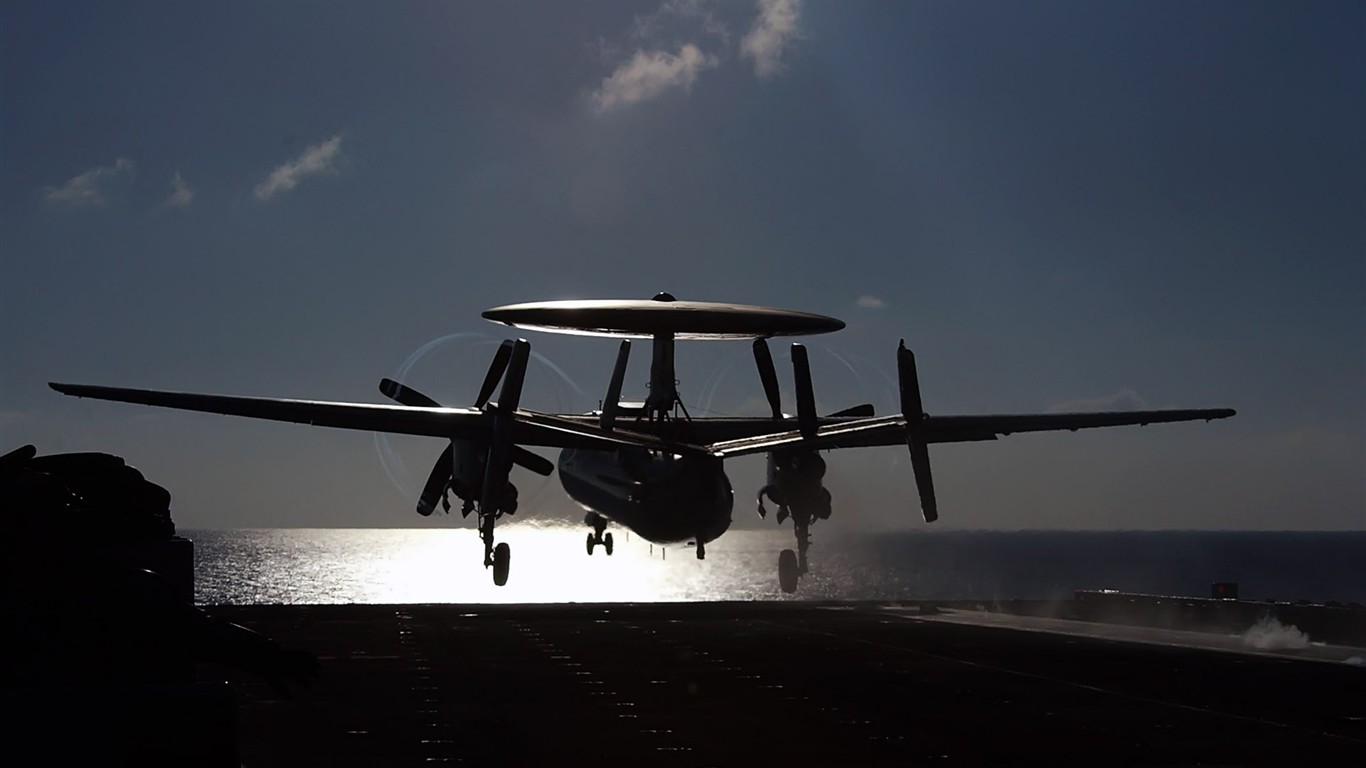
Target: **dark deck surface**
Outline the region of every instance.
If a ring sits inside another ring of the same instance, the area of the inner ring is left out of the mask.
[[[823,607],[795,603],[578,606],[292,606],[220,607],[211,612],[321,656],[323,682],[292,701],[279,701],[257,680],[231,677],[240,694],[239,739],[243,766],[522,765],[668,766],[1073,764],[1112,765],[1359,765],[1366,752],[1366,670],[1360,666],[977,626],[867,606]]]

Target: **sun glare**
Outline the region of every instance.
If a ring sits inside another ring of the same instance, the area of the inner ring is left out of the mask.
[[[712,544],[706,560],[698,561],[691,546],[655,546],[623,529],[614,529],[614,555],[606,556],[600,546],[591,557],[585,550],[586,527],[521,523],[498,526],[498,540],[512,547],[511,576],[505,587],[494,586],[490,571],[480,567],[483,546],[473,529],[257,531],[260,562],[238,563],[231,573],[216,573],[202,563],[197,577],[202,591],[226,592],[245,602],[322,603],[511,603],[632,602],[772,598],[777,591],[768,566],[787,541],[780,533],[737,532]],[[270,584],[252,574],[276,573]],[[287,581],[277,578],[283,572],[292,575]]]

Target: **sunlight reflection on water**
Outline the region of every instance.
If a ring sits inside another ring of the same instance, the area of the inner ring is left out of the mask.
[[[784,532],[733,532],[708,547],[708,559],[699,562],[690,546],[662,548],[616,529],[614,555],[606,557],[600,547],[591,558],[585,551],[585,528],[510,523],[498,529],[499,539],[512,545],[512,563],[509,584],[497,588],[482,565],[482,546],[474,531],[459,529],[311,529],[196,531],[196,602],[209,604],[302,603],[524,603],[777,599],[780,595],[776,578],[777,553],[790,543]]]
[[[475,531],[468,528],[408,529],[270,529],[185,532],[195,543],[197,601],[203,604],[450,603],[522,603],[752,600],[1053,599],[1070,597],[1075,589],[1109,588],[1153,594],[1203,596],[1215,581],[1237,581],[1252,599],[1366,601],[1366,572],[1359,568],[1360,552],[1366,550],[1366,532],[1202,532],[1198,531],[1116,532],[888,532],[839,535],[822,529],[811,555],[811,570],[792,597],[778,591],[777,553],[792,545],[791,529],[733,530],[708,546],[706,561],[697,561],[691,548],[676,545],[666,551],[614,527],[615,554],[585,554],[585,526],[530,522],[498,526],[498,536],[512,546],[511,576],[506,587],[495,587],[482,563],[482,546]]]

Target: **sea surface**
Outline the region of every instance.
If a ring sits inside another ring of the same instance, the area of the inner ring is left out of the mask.
[[[585,553],[586,527],[510,523],[498,526],[498,539],[512,546],[509,584],[496,588],[482,562],[482,547],[475,531],[467,529],[287,529],[181,530],[195,545],[196,602],[203,604],[498,603],[832,599],[1042,599],[1070,597],[1074,590],[1107,588],[1149,594],[1208,596],[1213,582],[1237,582],[1244,600],[1366,602],[1366,532],[1228,532],[1182,531],[1139,532],[973,531],[863,533],[821,540],[818,527],[810,559],[811,570],[792,597],[781,593],[777,583],[778,552],[792,546],[791,531],[732,531],[708,546],[705,561],[686,545],[662,548],[616,529],[614,555]]]

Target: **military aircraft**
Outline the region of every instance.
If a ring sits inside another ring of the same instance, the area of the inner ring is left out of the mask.
[[[927,447],[933,443],[991,440],[1014,433],[1227,418],[1233,409],[1163,410],[1060,414],[930,416],[923,410],[914,355],[902,342],[896,350],[901,413],[877,418],[871,405],[860,405],[825,416],[817,415],[808,355],[802,343],[790,347],[796,394],[796,417],[782,411],[777,377],[767,338],[837,332],[845,323],[829,316],[758,306],[679,300],[662,292],[649,300],[590,300],[538,302],[497,307],[483,312],[483,318],[517,328],[622,338],[601,409],[585,414],[544,413],[521,407],[521,395],[531,346],[524,338],[501,343],[471,408],[447,407],[396,381],[383,379],[379,389],[397,405],[330,402],[183,393],[56,383],[49,386],[67,395],[322,426],[436,437],[448,441],[417,500],[418,513],[431,516],[439,503],[449,513],[451,493],[461,501],[461,514],[475,513],[484,547],[484,564],[500,587],[509,579],[510,547],[494,538],[495,521],[518,510],[518,494],[509,477],[513,464],[547,477],[557,466],[524,446],[559,448],[558,470],[565,492],[587,511],[587,554],[601,546],[608,556],[614,549],[608,522],[623,526],[655,544],[691,542],[698,558],[732,523],[733,489],[723,467],[724,458],[767,453],[767,482],[757,493],[759,515],[765,516],[764,497],[777,504],[777,521],[793,520],[797,548],[782,550],[778,564],[781,590],[792,593],[807,570],[811,525],[832,515],[832,496],[823,485],[823,450],[907,444],[924,520],[932,523],[938,515]],[[679,397],[673,364],[676,340],[752,339],[755,362],[772,416],[692,418]],[[632,339],[651,339],[652,355],[648,396],[641,403],[620,400]]]

